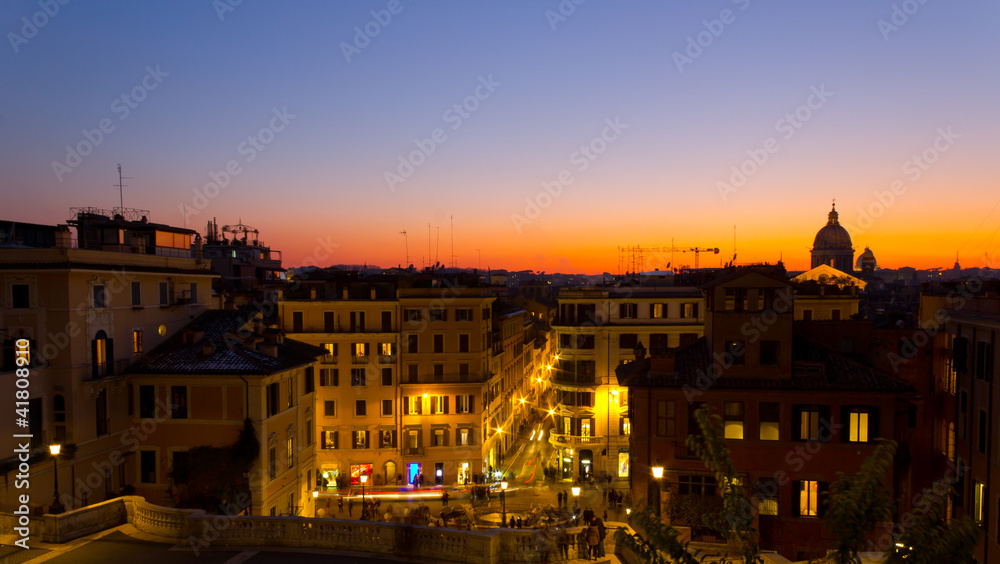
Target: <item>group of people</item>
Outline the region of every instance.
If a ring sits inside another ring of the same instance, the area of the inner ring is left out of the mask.
[[[583,528],[579,534],[574,535],[570,533],[565,526],[556,526],[554,535],[544,523],[535,534],[535,548],[543,564],[549,562],[551,549],[556,548],[555,558],[559,560],[570,560],[570,546],[575,545],[577,549],[577,558],[585,558],[589,560],[597,560],[606,555],[604,543],[607,532],[603,520],[590,511],[589,519],[585,518],[582,524]]]
[[[378,511],[381,504],[381,500],[377,498],[365,499],[362,505],[361,520],[378,520]],[[348,498],[347,504],[348,514],[348,518],[353,518],[353,511],[355,502],[353,498]],[[337,497],[338,513],[343,515],[344,511],[344,502],[343,497]]]
[[[605,490],[602,495],[604,503],[610,507],[620,509],[624,498],[624,493],[619,492],[612,488]]]

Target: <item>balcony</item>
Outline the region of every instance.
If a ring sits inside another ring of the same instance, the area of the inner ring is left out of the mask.
[[[379,354],[379,364],[394,364],[398,356],[394,354]]]
[[[424,447],[406,447],[404,450],[404,454],[412,456],[415,455],[424,455]]]
[[[356,365],[364,365],[368,364],[369,360],[369,356],[365,355],[360,356],[352,355],[352,363]]]
[[[562,434],[550,433],[549,438],[549,443],[555,446],[568,447],[577,444],[592,444],[600,441],[602,437],[586,436],[577,436]]]

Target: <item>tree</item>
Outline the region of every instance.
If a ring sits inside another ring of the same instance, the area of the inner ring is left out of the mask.
[[[831,485],[827,498],[826,524],[835,537],[833,557],[838,564],[861,564],[858,553],[864,541],[880,524],[891,520],[892,511],[891,491],[884,484],[896,451],[896,442],[887,440],[880,440],[873,453],[866,458],[857,474],[849,475],[843,472],[837,472],[838,480]]]
[[[718,513],[703,515],[705,523],[727,539],[728,545],[742,555],[745,564],[755,564],[762,563],[759,546],[759,536],[753,525],[756,517],[756,513],[743,485],[741,477],[730,459],[730,451],[725,443],[722,418],[715,414],[709,414],[708,406],[704,404],[694,413],[702,435],[689,435],[687,439],[688,447],[692,449],[703,462],[707,468],[715,473],[716,481],[722,487],[723,507]]]
[[[893,551],[886,560],[886,564],[932,564],[942,562],[952,562],[959,563],[971,561],[974,549],[981,535],[981,528],[968,516],[948,522],[945,518],[946,512],[946,496],[949,491],[948,483],[939,480],[930,488],[924,489],[916,501],[915,507],[908,519],[900,519],[902,523],[909,522],[909,527],[905,528],[897,540]]]
[[[643,532],[644,536],[638,533],[628,534],[623,527],[616,530],[616,543],[627,546],[647,564],[697,564],[702,561],[704,557],[699,558],[689,552],[687,543],[679,539],[680,532],[671,526],[663,523],[651,506],[647,506],[641,510],[632,512],[628,519],[629,524],[634,528]]]
[[[260,444],[251,420],[247,418],[236,441],[230,445],[220,447],[214,446],[198,446],[187,450],[186,463],[183,467],[173,467],[170,473],[171,484],[181,486],[175,495],[179,507],[200,508],[209,511],[217,511],[219,507],[227,508],[233,505],[234,500],[249,499],[246,494],[249,488],[244,477],[250,473],[253,463],[259,455]]]

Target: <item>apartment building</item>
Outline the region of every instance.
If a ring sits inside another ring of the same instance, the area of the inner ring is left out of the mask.
[[[555,425],[548,441],[556,448],[553,461],[562,478],[574,478],[591,474],[598,476],[607,474],[617,479],[626,479],[630,474],[630,436],[632,425],[628,412],[628,392],[617,380],[616,367],[633,361],[635,348],[640,342],[651,351],[659,351],[693,342],[704,334],[704,299],[700,289],[683,287],[594,287],[590,288],[564,288],[559,291],[558,314],[555,325],[557,353],[548,381],[552,389],[548,398]]]
[[[131,362],[169,337],[206,308],[214,275],[192,242],[194,231],[150,222],[145,210],[78,208],[67,225],[18,229],[17,222],[7,222],[14,235],[0,251],[0,331],[3,335],[3,372],[12,377],[3,379],[0,395],[14,399],[16,391],[14,373],[18,352],[31,358],[26,417],[28,428],[15,427],[15,418],[6,419],[0,444],[8,454],[19,444],[12,435],[29,433],[32,454],[31,506],[48,505],[53,501],[53,464],[48,459],[48,445],[60,443],[59,476],[61,504],[68,509],[114,497],[136,484],[140,462],[130,449],[121,449],[134,423],[126,371]],[[2,498],[6,508],[15,494],[26,492],[10,489]],[[30,343],[26,352],[17,343]],[[31,237],[19,240],[18,232]]]

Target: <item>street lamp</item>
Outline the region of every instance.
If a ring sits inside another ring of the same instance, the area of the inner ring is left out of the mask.
[[[581,492],[581,488],[578,486],[572,486],[571,489],[572,494],[574,497],[574,519],[576,519],[576,515],[575,513],[578,508],[578,498]]]
[[[313,490],[312,492],[312,496],[314,500],[314,517],[318,517],[318,496],[319,492],[317,490]]]
[[[657,488],[656,493],[656,514],[659,518],[661,514],[661,480],[663,476],[664,468],[661,466],[651,467],[652,474],[656,481]]]
[[[502,520],[501,525],[502,527],[506,525],[505,497],[505,493],[507,489],[508,485],[508,481],[503,481],[499,484],[501,488],[500,497],[502,508]]]
[[[58,478],[58,458],[61,448],[61,444],[51,444],[49,448],[54,460],[54,501],[51,505],[49,511],[50,514],[61,514],[64,510],[64,505],[59,501]]]
[[[362,508],[361,519],[365,520],[366,515],[366,511],[364,489],[368,476],[365,473],[360,476],[360,480],[362,487]]]

